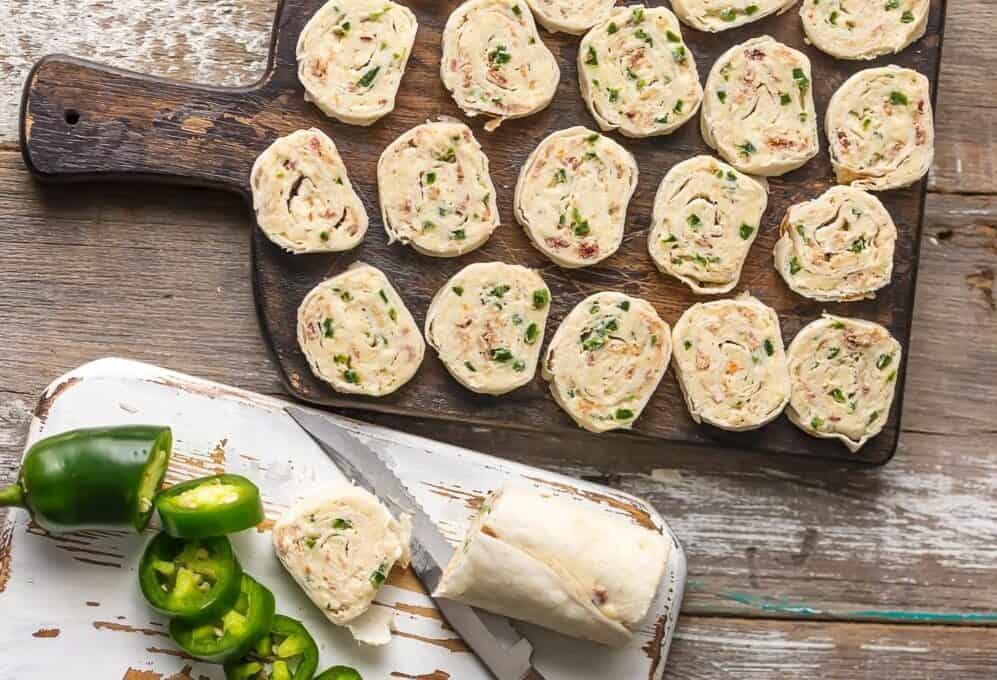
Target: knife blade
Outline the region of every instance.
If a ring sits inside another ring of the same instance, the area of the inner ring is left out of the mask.
[[[443,570],[454,553],[453,548],[389,466],[375,451],[325,416],[301,408],[288,406],[284,410],[324,451],[348,479],[378,497],[396,515],[406,513],[412,518],[411,566],[426,590],[431,594],[439,583]],[[532,663],[533,647],[531,642],[515,629],[507,619],[450,600],[434,598],[435,604],[450,625],[498,680],[545,680]]]

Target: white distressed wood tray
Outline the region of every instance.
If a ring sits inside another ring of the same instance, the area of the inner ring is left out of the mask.
[[[289,578],[272,553],[267,525],[292,503],[319,484],[342,477],[335,465],[282,410],[285,402],[128,360],[106,359],[84,365],[53,382],[41,397],[30,429],[28,445],[42,437],[77,427],[134,423],[170,424],[174,429],[175,450],[167,480],[171,483],[224,470],[245,475],[262,487],[268,524],[232,538],[244,568],[274,592],[280,612],[303,620],[321,646],[321,669],[338,663],[355,666],[367,680],[410,678],[426,680],[470,680],[489,678],[486,671],[442,619],[412,573],[395,569],[377,601],[396,610],[396,630],[391,645],[379,649],[360,647],[346,631],[329,624]],[[70,672],[78,680],[222,679],[222,668],[190,660],[169,641],[164,618],[147,607],[137,588],[136,566],[146,540],[158,529],[155,520],[144,536],[98,530],[54,537],[31,525],[25,511],[15,510],[0,531],[0,678],[7,680],[49,679]],[[619,651],[570,639],[530,626],[521,627],[536,646],[535,664],[549,680],[620,680],[661,678],[682,598],[686,572],[684,551],[663,520],[643,501],[612,490],[441,443],[341,418],[343,426],[364,436],[386,459],[391,459],[411,492],[452,542],[458,543],[481,498],[508,478],[520,478],[575,499],[652,524],[670,536],[675,546],[660,591],[640,632],[629,646]]]

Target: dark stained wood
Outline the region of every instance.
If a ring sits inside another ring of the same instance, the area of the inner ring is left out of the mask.
[[[336,139],[373,222],[363,246],[341,256],[294,256],[283,253],[253,229],[254,277],[258,310],[289,390],[297,397],[316,403],[432,417],[537,432],[551,432],[576,446],[587,445],[594,436],[579,432],[548,395],[541,379],[501,399],[474,395],[453,382],[435,356],[428,356],[417,378],[397,394],[377,401],[341,397],[311,375],[295,341],[295,311],[311,286],[361,259],[387,272],[421,323],[432,294],[449,276],[470,262],[500,259],[539,268],[553,291],[552,330],[574,304],[597,289],[617,289],[649,299],[671,324],[697,299],[679,282],[657,273],[645,251],[650,207],[657,185],[671,164],[707,150],[693,120],[672,137],[622,142],[636,154],[642,173],[623,248],[600,265],[581,271],[562,271],[534,250],[512,217],[511,198],[519,165],[548,132],[575,124],[594,126],[578,94],[575,62],[577,38],[542,34],[562,66],[562,82],[552,107],[534,116],[505,124],[493,135],[482,131],[483,120],[471,122],[492,163],[504,225],[482,249],[455,260],[429,259],[401,246],[388,249],[376,202],[375,167],[381,150],[406,129],[436,115],[461,115],[439,81],[440,35],[444,21],[457,2],[409,2],[420,18],[420,32],[394,113],[369,129],[346,126],[327,119],[305,102],[295,74],[294,45],[298,32],[320,2],[313,0],[286,0],[279,11],[270,66],[259,84],[239,91],[189,86],[103,69],[64,58],[43,61],[29,80],[24,111],[23,152],[31,170],[45,179],[149,179],[222,187],[247,196],[248,172],[256,155],[276,137],[302,127],[319,126]],[[826,151],[802,169],[773,181],[769,211],[742,275],[740,290],[749,290],[779,311],[786,341],[824,310],[878,320],[908,346],[924,185],[882,195],[900,228],[894,283],[873,302],[821,305],[790,294],[773,267],[770,255],[780,218],[789,204],[815,196],[834,183]],[[894,408],[884,433],[854,457],[836,443],[811,439],[783,419],[753,433],[730,434],[692,423],[671,374],[636,425],[636,435],[604,435],[598,444],[608,451],[639,437],[883,463],[892,456],[898,439],[902,397]],[[718,55],[734,43],[766,32],[807,53],[813,61],[815,91],[820,117],[832,92],[854,71],[888,62],[916,68],[936,80],[945,2],[933,2],[928,36],[899,56],[870,63],[840,63],[805,45],[795,11],[716,36],[684,31],[703,78]]]

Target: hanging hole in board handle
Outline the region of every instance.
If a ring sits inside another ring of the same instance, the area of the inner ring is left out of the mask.
[[[69,108],[64,113],[64,118],[67,124],[71,126],[75,125],[79,122],[80,118],[80,113],[75,109]]]

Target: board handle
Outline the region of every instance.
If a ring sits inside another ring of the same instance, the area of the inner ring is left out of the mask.
[[[266,145],[265,130],[254,123],[260,111],[258,88],[215,88],[161,79],[112,68],[62,55],[51,55],[38,62],[28,76],[23,94],[20,123],[21,148],[25,164],[35,176],[46,181],[141,180],[219,188],[245,193],[253,160]]]

